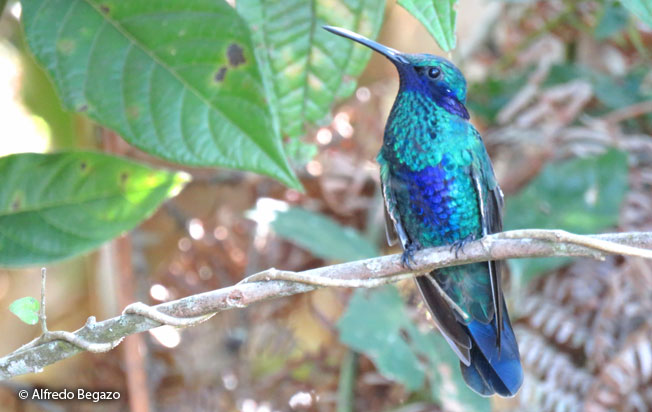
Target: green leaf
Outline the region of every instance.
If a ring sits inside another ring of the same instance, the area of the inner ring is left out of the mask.
[[[87,113],[90,117],[120,133],[128,142],[149,153],[174,162],[194,166],[223,166],[266,174],[295,187],[299,185],[284,156],[280,137],[274,128],[246,24],[228,4],[221,0],[154,1],[146,0],[23,0],[23,18],[28,44],[52,77],[66,107]]]
[[[558,64],[552,66],[543,84],[544,87],[549,87],[568,82],[578,78],[591,79],[596,73],[594,69],[590,67],[577,64]]]
[[[2,181],[0,188],[0,266],[18,266],[48,262],[63,259],[91,250],[103,242],[131,229],[152,213],[165,199],[178,193],[187,179],[185,174],[153,169],[121,158],[92,152],[70,152],[55,154],[18,154],[0,158],[0,174]]]
[[[293,138],[301,136],[305,133],[305,126],[323,121],[335,100],[350,96],[355,89],[356,79],[361,73],[370,57],[372,51],[349,40],[332,34],[323,29],[321,25],[333,25],[348,28],[370,38],[376,38],[381,25],[385,3],[372,0],[237,0],[236,8],[250,26],[255,46],[256,57],[260,65],[268,98],[275,118],[283,136]]]
[[[456,47],[456,37],[455,33],[456,27],[456,13],[455,6],[458,0],[398,0],[398,3],[421,22],[427,29],[436,41],[441,49],[446,52],[450,51]]]
[[[628,166],[626,154],[616,150],[610,150],[604,155],[566,161],[548,165],[529,185],[516,195],[506,199],[505,220],[505,230],[528,228],[561,229],[580,234],[595,233],[617,224],[619,210],[627,189]],[[557,268],[569,262],[570,258],[537,258],[535,259],[513,259],[509,261],[510,268],[518,283],[524,285],[530,280],[541,273]]]
[[[593,77],[594,91],[597,98],[610,110],[614,110],[629,106],[644,100],[649,100],[651,96],[642,94],[642,90],[641,86],[647,73],[637,70],[633,70],[625,76],[620,78],[615,78],[611,76],[602,74],[598,74]]]
[[[445,410],[454,409],[452,405],[461,405],[461,411],[476,412],[491,412],[491,404],[489,399],[481,396],[474,392],[468,387],[461,374],[459,359],[442,336],[435,330],[429,333],[419,332],[415,325],[411,325],[408,329],[410,338],[413,342],[412,347],[421,359],[427,359],[425,366],[430,385],[430,389],[433,399],[443,405]]]
[[[404,304],[394,285],[371,290],[359,290],[355,291],[347,309],[340,319],[337,326],[340,333],[340,340],[354,349],[364,354],[373,361],[380,373],[388,378],[398,381],[412,392],[423,388],[425,377],[429,379],[431,396],[447,410],[455,405],[455,410],[468,411],[490,411],[490,404],[487,398],[483,398],[471,391],[464,382],[459,369],[459,360],[442,337],[434,330],[425,333],[420,331],[410,319]]]
[[[621,0],[621,3],[635,16],[645,23],[648,27],[652,28],[652,0]]]
[[[649,68],[645,67],[634,67],[627,75],[620,77],[616,77],[601,73],[588,66],[573,64],[554,65],[543,85],[547,87],[567,82],[579,78],[587,80],[591,83],[596,97],[604,107],[602,110],[606,109],[613,110],[634,104],[652,98],[648,92],[646,92],[644,85],[644,80],[648,73]]]
[[[594,32],[596,39],[601,40],[606,39],[623,30],[625,27],[629,19],[629,15],[625,9],[617,2],[607,2],[604,7],[603,11]]]
[[[316,144],[305,142],[300,139],[290,139],[285,142],[284,147],[286,154],[292,159],[292,163],[295,167],[300,168],[305,167],[305,165],[315,157],[319,150]]]
[[[403,384],[409,390],[414,391],[419,389],[423,386],[425,377],[424,369],[406,339],[402,335],[402,331],[411,323],[396,287],[384,287],[371,290],[357,290],[353,295],[346,311],[340,319],[337,325],[340,335],[340,340],[354,349],[363,353],[371,359],[382,374],[387,377]]]
[[[274,219],[271,223],[272,228],[277,235],[290,241],[306,249],[316,256],[322,258],[343,261],[349,261],[363,259],[378,256],[379,252],[376,247],[359,234],[355,229],[343,226],[331,219],[323,215],[299,208],[294,207],[283,211],[277,211]]]
[[[27,324],[32,325],[36,324],[39,319],[39,312],[40,305],[38,300],[32,297],[23,297],[12,302],[9,307],[9,310],[13,313],[22,321]]]

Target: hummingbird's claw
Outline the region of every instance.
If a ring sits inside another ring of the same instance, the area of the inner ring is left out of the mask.
[[[452,244],[451,247],[449,251],[451,252],[455,251],[455,258],[458,259],[458,255],[460,250],[464,253],[464,248],[466,244],[476,239],[476,236],[473,234],[469,234],[464,238],[457,241]]]
[[[417,249],[416,244],[412,242],[407,245],[407,246],[404,251],[401,258],[403,266],[411,270],[415,269],[412,265],[416,263],[414,259],[414,254]]]

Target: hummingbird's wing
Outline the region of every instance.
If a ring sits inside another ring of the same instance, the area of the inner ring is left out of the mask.
[[[390,247],[395,245],[399,240],[399,236],[395,226],[397,223],[387,210],[387,195],[385,195],[386,190],[383,183],[381,181],[381,188],[385,201],[384,214],[385,226],[387,242]]]
[[[470,364],[470,354],[471,342],[467,332],[460,322],[454,311],[444,297],[444,293],[431,275],[424,275],[415,278],[419,289],[428,308],[444,337],[459,357],[466,365]],[[387,239],[390,246],[394,245],[399,239],[404,250],[408,247],[410,240],[401,222],[400,217],[396,209],[396,191],[401,189],[400,184],[392,178],[389,168],[380,155],[378,159],[381,166],[380,172],[382,193],[385,201],[385,218]]]
[[[403,249],[405,249],[409,243],[409,239],[400,221],[400,217],[396,210],[396,201],[389,169],[385,162],[379,157],[379,161],[381,165],[380,175],[381,177],[381,188],[384,200],[385,207],[384,209],[386,236],[389,246],[393,246],[400,240]]]
[[[471,174],[478,196],[483,236],[502,231],[502,220],[503,194],[497,182],[490,162],[485,150],[479,158],[479,165],[475,164],[471,167]],[[500,346],[501,333],[503,329],[503,297],[501,287],[501,279],[499,262],[493,261],[488,261],[494,310],[496,315],[497,323],[497,346]]]

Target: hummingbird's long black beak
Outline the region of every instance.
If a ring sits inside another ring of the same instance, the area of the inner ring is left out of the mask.
[[[396,50],[378,43],[347,29],[331,26],[324,25],[323,28],[328,31],[335,34],[349,39],[364,45],[381,54],[388,58],[391,61],[396,64],[399,63],[406,64],[410,63],[400,52]]]

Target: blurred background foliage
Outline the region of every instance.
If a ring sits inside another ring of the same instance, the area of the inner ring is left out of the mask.
[[[116,90],[107,90],[108,101],[95,94],[109,65],[96,67],[96,86],[84,95],[85,82],[64,82],[42,70],[27,47],[20,2],[7,1],[0,22],[0,119],[4,132],[0,155],[78,149],[99,150],[155,167],[182,168],[193,177],[184,190],[132,231],[89,254],[48,265],[48,317],[50,329],[77,329],[90,314],[106,319],[134,300],[155,303],[234,284],[246,275],[270,267],[298,270],[390,252],[385,245],[382,208],[375,157],[398,83],[394,68],[383,58],[319,30],[307,41],[305,29],[316,21],[350,27],[404,52],[429,52],[451,57],[469,80],[468,106],[490,152],[506,199],[505,228],[561,228],[580,233],[652,230],[652,4],[649,0],[597,1],[580,0],[518,1],[484,0],[371,2],[237,0],[229,18],[253,33],[240,58],[255,58],[261,72],[251,74],[262,90],[249,90],[242,107],[257,107],[265,121],[249,125],[247,115],[234,113],[229,93],[238,94],[238,54],[210,79],[235,82],[231,91],[201,94],[196,110],[213,110],[245,128],[212,133],[219,151],[164,145],[176,129],[158,131],[161,147],[142,145],[131,127],[153,129],[167,122],[176,94],[163,95],[158,86],[182,93],[202,85],[204,71],[185,71],[181,83],[167,77],[185,54],[171,49],[154,25],[133,28],[132,37],[144,43],[152,61],[164,61],[160,80],[149,93],[161,103],[150,107],[151,120],[121,116],[113,107]],[[410,281],[374,290],[324,289],[224,313],[205,324],[182,331],[167,326],[130,338],[116,350],[102,355],[81,354],[35,374],[0,383],[0,404],[7,411],[121,410],[312,411],[428,412],[439,411],[649,411],[652,407],[652,264],[639,259],[613,257],[601,262],[585,259],[516,260],[509,262],[506,291],[526,371],[524,386],[514,399],[483,399],[465,389],[454,355],[435,331]],[[8,353],[39,333],[9,313],[9,303],[24,296],[37,296],[40,283],[38,266],[0,271],[1,332],[0,353]],[[122,399],[109,403],[18,402],[14,391],[26,387],[120,390]],[[85,2],[86,12],[126,19],[131,11],[148,3]],[[33,34],[32,50],[48,68],[48,52],[62,52]],[[207,30],[220,45],[225,31],[184,18],[182,27]],[[293,188],[262,176],[231,170],[187,167],[191,165],[233,167],[273,176]],[[224,154],[229,141],[246,142],[234,149],[247,159],[239,163]],[[138,77],[121,85],[133,87],[132,104],[139,105]],[[280,156],[284,149],[303,190]],[[119,109],[134,116],[134,106],[122,104]],[[63,62],[77,68],[79,61]],[[263,91],[268,106],[260,104]]]

